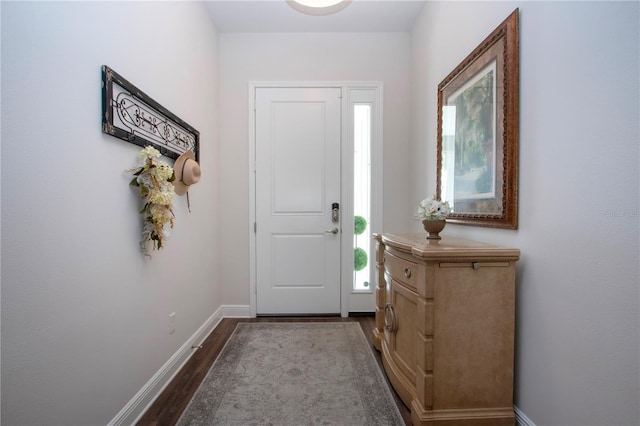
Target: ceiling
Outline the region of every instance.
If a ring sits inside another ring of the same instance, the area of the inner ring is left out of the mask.
[[[252,33],[275,32],[284,33],[307,32],[409,32],[426,1],[422,0],[355,0],[343,10],[335,14],[326,16],[311,16],[298,12],[289,6],[285,0],[204,0],[207,8],[217,30],[221,33]]]

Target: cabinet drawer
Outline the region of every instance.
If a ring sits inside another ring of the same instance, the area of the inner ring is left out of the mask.
[[[398,257],[385,250],[384,257],[384,262],[385,268],[390,276],[397,281],[403,283],[413,289],[417,289],[417,284],[418,266],[417,264]]]

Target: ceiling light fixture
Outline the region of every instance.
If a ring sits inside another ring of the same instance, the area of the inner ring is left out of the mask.
[[[348,6],[352,0],[286,0],[289,6],[298,11],[310,15],[328,15],[339,12]]]

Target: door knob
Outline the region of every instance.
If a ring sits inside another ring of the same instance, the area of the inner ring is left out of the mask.
[[[339,231],[340,230],[336,227],[330,230],[326,230],[325,233],[330,234],[337,234]]]

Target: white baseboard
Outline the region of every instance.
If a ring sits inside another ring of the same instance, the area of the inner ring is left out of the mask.
[[[223,314],[223,318],[251,318],[251,309],[249,305],[224,305],[221,307]]]
[[[514,409],[516,421],[516,425],[519,426],[536,426],[535,423],[528,418],[518,407],[514,405]]]
[[[135,424],[157,398],[195,352],[192,346],[199,345],[205,340],[223,318],[228,317],[250,317],[250,307],[242,305],[223,305],[214,312],[204,323],[162,367],[107,425],[111,426],[130,425]]]

